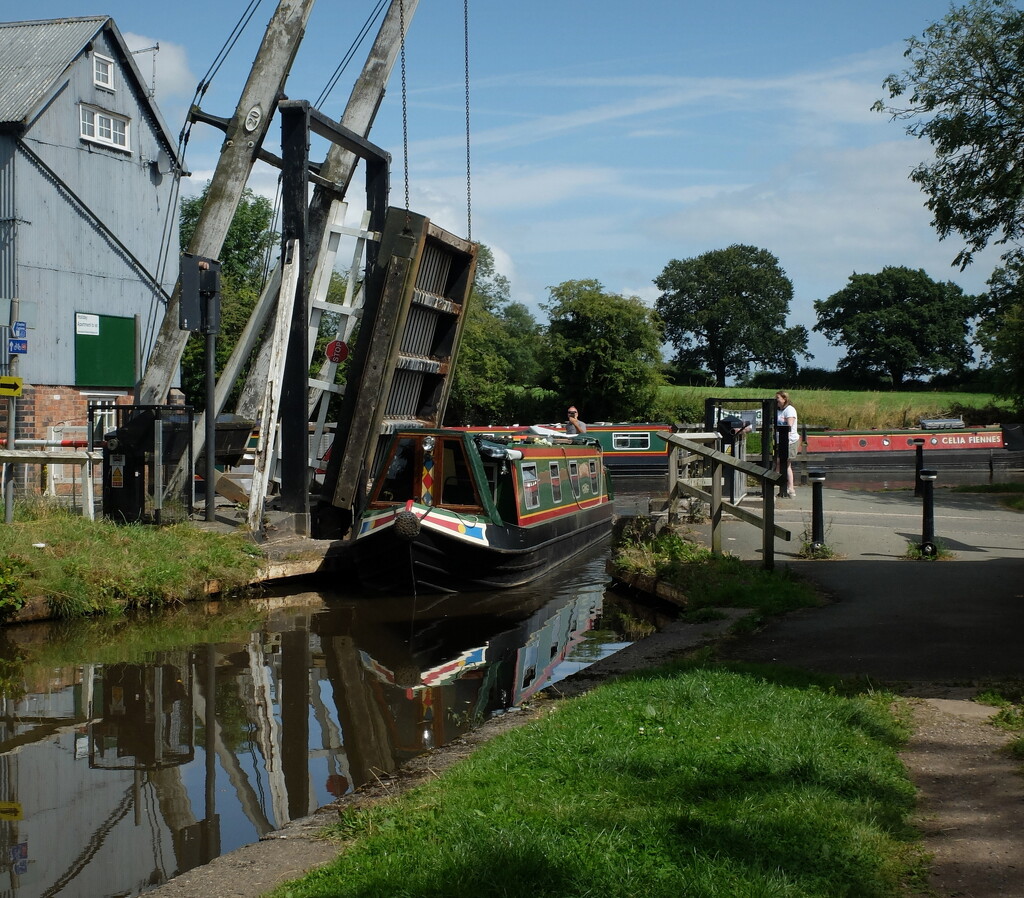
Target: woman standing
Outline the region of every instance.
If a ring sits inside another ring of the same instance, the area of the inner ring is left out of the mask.
[[[794,477],[792,466],[792,459],[797,454],[799,447],[798,419],[795,407],[790,403],[788,393],[784,391],[778,391],[776,395],[777,415],[777,426],[788,426],[788,456],[785,495],[791,498],[795,497]],[[779,470],[780,457],[777,453],[776,460],[776,470]]]

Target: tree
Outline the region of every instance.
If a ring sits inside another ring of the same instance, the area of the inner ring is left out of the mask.
[[[266,266],[267,252],[276,244],[277,236],[271,229],[272,209],[270,201],[245,188],[221,251],[221,327],[216,343],[216,370],[218,374],[226,363],[259,298]],[[201,411],[205,406],[205,336],[194,333],[187,342],[182,359],[182,389],[190,405]],[[201,195],[182,201],[179,217],[181,245],[189,245],[209,187],[208,182]]]
[[[792,283],[781,268],[776,257],[766,250],[747,245],[735,244],[723,250],[710,251],[692,259],[670,261],[654,283],[662,293],[655,306],[665,325],[665,335],[676,351],[675,362],[680,369],[708,368],[719,386],[724,385],[727,377],[745,375],[751,362],[778,371],[795,370],[797,354],[810,359],[807,349],[808,331],[803,326],[785,327],[793,293]]]
[[[548,314],[548,372],[552,387],[557,390],[562,404],[573,403],[580,406],[583,420],[643,420],[652,414],[660,383],[662,328],[657,315],[638,298],[608,293],[596,279],[568,281],[549,289],[551,301],[541,306]]]
[[[892,99],[907,97],[905,106],[893,106],[880,99],[873,107],[906,124],[906,133],[932,142],[936,159],[918,165],[910,176],[927,194],[926,206],[933,213],[933,225],[942,239],[956,231],[967,243],[953,261],[964,268],[991,239],[997,244],[1018,243],[1024,234],[1024,64],[1024,12],[1009,0],[973,0],[962,7],[952,7],[944,19],[929,26],[920,37],[910,37],[905,54],[911,65],[901,73],[889,75],[883,83]],[[1019,255],[1019,247],[1008,252]]]
[[[964,294],[957,284],[935,282],[922,270],[890,266],[875,274],[852,274],[846,287],[825,300],[815,300],[814,307],[819,320],[813,329],[827,336],[832,345],[845,346],[847,353],[837,366],[852,375],[880,374],[890,379],[893,387],[898,388],[908,376],[917,376],[962,369],[970,363],[972,354],[969,343],[970,321],[977,309],[977,299]]]
[[[1024,410],[1024,288],[1021,268],[1024,263],[1019,259],[1003,268],[997,269],[988,281],[987,305],[980,316],[977,338],[988,364],[997,395],[1011,399],[1019,410]]]

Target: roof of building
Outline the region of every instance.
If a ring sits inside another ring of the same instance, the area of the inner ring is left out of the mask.
[[[130,72],[136,83],[140,102],[147,106],[173,157],[181,164],[175,141],[148,90],[131,53],[113,19],[107,16],[84,17],[14,22],[0,22],[0,129],[27,130],[33,118],[52,96],[62,76],[68,68],[102,30],[108,30],[116,46],[120,49],[121,63]]]

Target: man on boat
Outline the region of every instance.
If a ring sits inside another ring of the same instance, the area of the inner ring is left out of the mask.
[[[567,435],[585,434],[587,429],[586,424],[578,418],[578,411],[574,406],[570,406],[567,411],[568,417],[565,427],[565,431]]]

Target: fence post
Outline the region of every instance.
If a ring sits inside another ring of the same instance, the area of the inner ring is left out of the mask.
[[[922,487],[923,509],[922,534],[922,541],[919,547],[922,558],[934,558],[939,553],[935,542],[934,523],[934,483],[937,478],[937,471],[928,469],[922,469],[919,476]]]
[[[711,463],[711,516],[712,526],[711,531],[712,553],[716,555],[721,554],[722,531],[722,517],[723,513],[722,502],[722,483],[723,463],[717,459],[712,458]]]
[[[924,465],[923,456],[923,451],[925,439],[921,437],[912,439],[915,446],[916,463],[915,472],[915,487],[914,496],[920,498],[923,494],[923,488],[921,478],[922,470]]]
[[[676,525],[679,521],[679,493],[678,489],[679,473],[679,459],[682,448],[669,442],[670,449],[668,461],[669,465],[668,492],[668,522]]]
[[[812,525],[811,548],[814,553],[818,551],[825,545],[824,534],[823,511],[823,485],[827,476],[823,470],[808,471],[808,478],[812,485]]]

